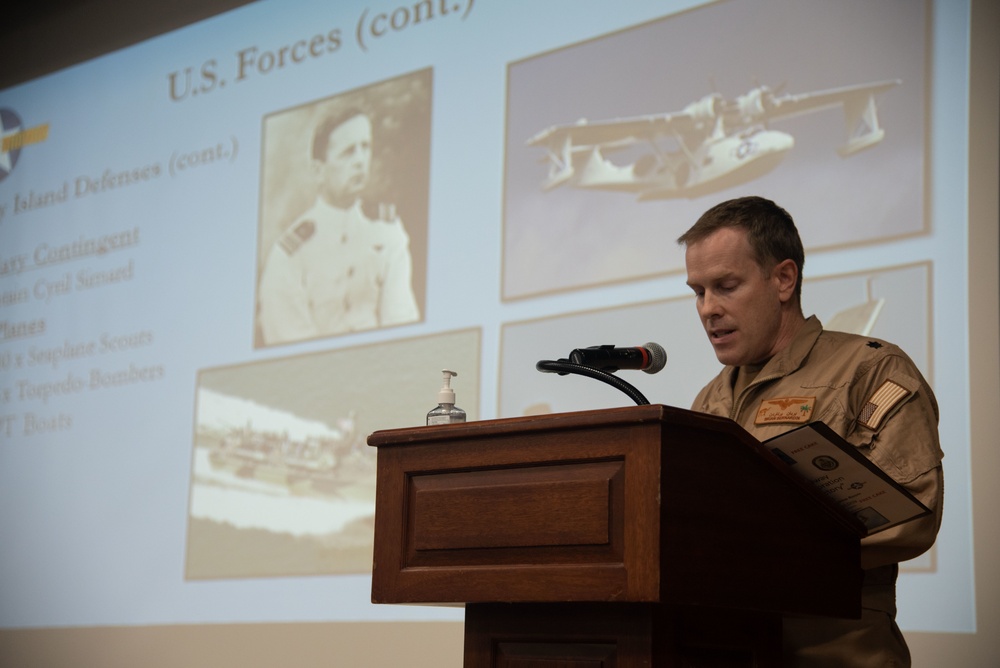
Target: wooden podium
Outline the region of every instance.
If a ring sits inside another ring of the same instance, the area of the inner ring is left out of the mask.
[[[791,473],[786,466],[733,421],[657,404],[633,407],[373,432],[367,443],[378,448],[372,602],[404,604],[466,604],[465,667],[541,667],[780,666],[782,614],[859,618],[861,579],[858,530],[850,518]]]

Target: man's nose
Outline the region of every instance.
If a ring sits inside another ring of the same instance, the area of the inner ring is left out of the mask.
[[[706,291],[699,302],[698,307],[700,317],[706,320],[720,315],[720,304],[712,292]]]

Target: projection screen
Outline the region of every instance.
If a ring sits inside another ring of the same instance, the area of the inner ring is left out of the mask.
[[[594,380],[538,373],[535,363],[586,345],[659,343],[669,352],[665,371],[626,377],[653,402],[686,407],[719,367],[699,325],[676,239],[707,207],[733,197],[755,193],[776,200],[794,216],[806,246],[804,309],[828,325],[900,343],[937,390],[948,493],[941,535],[932,551],[902,566],[898,589],[900,627],[906,632],[971,633],[976,627],[972,516],[967,182],[968,4],[943,2],[782,0],[584,2],[293,2],[258,2],[0,92],[0,627],[7,629],[248,623],[461,621],[461,608],[372,606],[370,598],[375,452],[364,441],[376,429],[422,425],[447,369],[470,420],[629,405],[628,397]],[[321,196],[333,176],[323,128],[353,118],[364,174],[347,177],[361,204],[331,209]],[[636,138],[638,124],[669,124],[669,134]],[[796,114],[770,116],[775,101],[795,99]],[[348,232],[331,234],[328,220],[346,221]],[[392,297],[372,298],[376,284]]]

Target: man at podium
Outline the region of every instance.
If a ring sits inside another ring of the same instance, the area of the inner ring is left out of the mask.
[[[942,457],[937,430],[938,410],[933,392],[910,358],[893,344],[866,336],[826,330],[815,316],[804,317],[800,302],[804,256],[803,245],[791,216],[774,202],[756,196],[725,201],[709,209],[677,241],[686,247],[687,283],[695,293],[698,314],[723,370],[697,396],[692,409],[731,418],[762,441],[811,421],[823,421],[931,510],[932,514],[862,539],[861,558],[865,572],[861,619],[786,618],[784,624],[785,662],[793,666],[910,666],[910,653],[895,621],[895,582],[899,562],[919,556],[933,545],[940,524],[943,495]],[[794,401],[799,411],[773,410]]]

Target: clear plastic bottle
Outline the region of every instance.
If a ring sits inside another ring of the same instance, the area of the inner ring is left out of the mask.
[[[455,393],[450,384],[452,377],[457,376],[457,372],[446,369],[442,371],[443,377],[443,385],[438,394],[438,406],[427,413],[426,424],[433,425],[455,423],[462,423],[466,421],[466,412],[462,409],[455,406]]]

